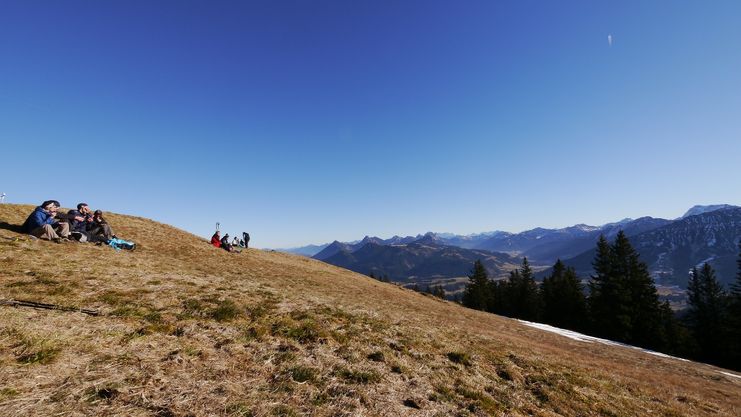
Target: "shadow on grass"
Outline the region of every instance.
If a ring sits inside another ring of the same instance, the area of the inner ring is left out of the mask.
[[[22,230],[22,225],[11,224],[6,222],[0,222],[0,229],[7,230],[17,233],[24,233],[23,228]]]
[[[27,233],[23,231],[23,226],[18,224],[12,224],[4,222],[0,222],[0,230],[9,230],[12,232],[21,234],[25,234]],[[4,239],[12,240],[15,238],[7,237]]]

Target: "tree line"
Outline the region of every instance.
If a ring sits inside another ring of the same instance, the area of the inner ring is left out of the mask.
[[[506,280],[490,280],[481,260],[475,262],[461,300],[464,306],[514,318],[545,323],[558,327],[674,355],[702,361],[741,371],[741,242],[739,242],[738,273],[728,292],[720,284],[712,267],[706,263],[699,269],[692,269],[687,291],[688,308],[674,313],[667,301],[661,302],[656,288],[647,267],[624,233],[620,232],[611,244],[603,235],[597,242],[592,274],[585,287],[575,270],[558,260],[540,285],[535,280],[533,271],[526,257],[518,268],[511,272]]]

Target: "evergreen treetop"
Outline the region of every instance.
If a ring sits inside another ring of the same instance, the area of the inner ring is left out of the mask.
[[[463,305],[470,308],[481,310],[486,310],[490,302],[491,294],[491,290],[487,272],[481,260],[477,260],[469,276],[469,282],[465,288],[462,300]]]

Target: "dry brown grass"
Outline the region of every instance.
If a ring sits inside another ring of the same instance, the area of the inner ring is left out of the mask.
[[[628,348],[582,343],[521,325],[515,321],[467,309],[306,258],[256,250],[232,255],[180,230],[145,219],[111,214],[109,219],[118,235],[135,240],[140,247],[134,253],[86,244],[56,244],[34,240],[0,228],[0,298],[16,298],[101,309],[106,315],[97,318],[76,313],[0,307],[0,416],[52,415],[265,416],[405,415],[436,416],[460,415],[555,416],[741,416],[741,380],[720,374],[716,367],[647,355]],[[0,205],[0,223],[20,224],[32,206]]]

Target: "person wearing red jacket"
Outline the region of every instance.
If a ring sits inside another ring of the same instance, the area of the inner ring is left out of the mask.
[[[215,247],[219,248],[221,247],[221,243],[220,232],[218,231],[216,231],[212,237],[211,240],[211,244]]]

